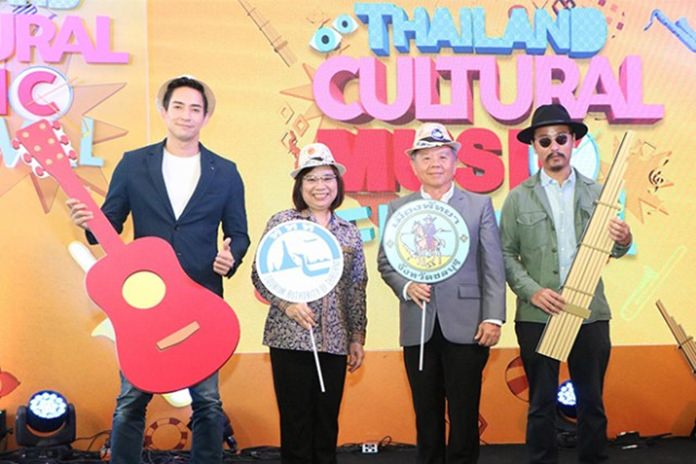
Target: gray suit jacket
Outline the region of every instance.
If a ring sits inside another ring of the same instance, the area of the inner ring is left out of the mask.
[[[456,189],[449,204],[460,213],[468,227],[470,236],[469,252],[466,260],[457,273],[445,280],[432,285],[431,298],[426,311],[425,341],[429,340],[433,332],[436,314],[446,340],[456,343],[473,344],[478,325],[485,319],[498,319],[505,322],[505,275],[499,234],[490,198]],[[378,268],[383,279],[400,300],[400,345],[411,346],[420,344],[421,309],[412,301],[405,301],[402,292],[407,280],[391,267],[381,244],[378,259]],[[400,207],[406,203],[421,199],[420,191],[389,202],[387,219]]]

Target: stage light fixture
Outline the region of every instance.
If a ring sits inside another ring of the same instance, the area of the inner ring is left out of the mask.
[[[572,419],[577,419],[576,400],[576,396],[572,381],[568,380],[559,385],[557,392],[557,406],[560,412],[565,416]]]
[[[31,395],[27,406],[21,406],[17,409],[15,428],[17,445],[31,447],[44,447],[68,445],[74,441],[76,436],[75,410],[73,405],[60,393],[49,390],[43,390]]]
[[[572,382],[568,380],[561,383],[557,390],[557,406],[556,410],[557,414],[556,424],[557,442],[560,447],[567,448],[574,448],[577,444],[577,422],[576,397]]]

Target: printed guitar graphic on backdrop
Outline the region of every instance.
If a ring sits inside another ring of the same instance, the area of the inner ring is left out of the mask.
[[[126,245],[74,173],[70,163],[78,158],[58,123],[41,120],[17,131],[13,144],[24,162],[32,166],[35,175],[42,177],[49,175],[55,178],[67,195],[84,203],[95,215],[88,225],[106,254],[87,271],[85,283],[88,295],[108,316],[114,327],[118,357],[121,369],[131,383],[143,390],[155,393],[166,393],[188,387],[210,376],[226,362],[235,350],[239,339],[239,323],[233,310],[222,298],[193,281],[182,269],[170,244],[159,237],[142,237]]]

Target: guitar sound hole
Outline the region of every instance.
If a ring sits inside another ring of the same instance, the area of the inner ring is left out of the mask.
[[[122,288],[122,295],[125,301],[131,306],[137,309],[147,310],[152,308],[159,304],[163,299],[166,293],[166,286],[163,280],[157,274],[146,271],[140,271],[129,276],[125,281]]]

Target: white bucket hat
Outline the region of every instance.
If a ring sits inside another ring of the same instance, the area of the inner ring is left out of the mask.
[[[295,178],[300,171],[307,168],[311,168],[319,166],[335,166],[338,170],[341,176],[345,173],[346,169],[342,164],[336,162],[330,149],[325,145],[321,143],[311,143],[302,148],[298,157],[297,168],[291,171],[291,177]]]
[[[159,110],[164,109],[164,104],[163,99],[169,85],[175,80],[183,78],[202,84],[207,102],[207,115],[211,116],[214,111],[216,102],[215,96],[209,86],[202,81],[197,79],[193,76],[189,75],[181,75],[172,78],[164,82],[159,89],[156,98],[156,105]]]
[[[459,151],[461,144],[453,140],[452,136],[443,124],[439,123],[428,122],[421,125],[417,130],[415,134],[413,146],[404,152],[410,156],[418,150],[442,146],[449,146],[454,150],[455,154]]]

